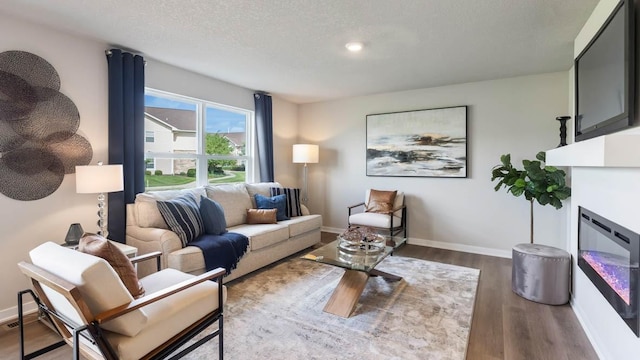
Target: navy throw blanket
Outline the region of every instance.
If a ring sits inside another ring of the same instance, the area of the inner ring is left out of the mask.
[[[231,270],[235,269],[239,260],[245,254],[249,244],[248,238],[242,234],[230,232],[227,232],[221,235],[215,235],[203,234],[188,244],[191,246],[195,246],[201,249],[204,255],[206,271],[209,271],[219,267],[225,268],[227,276],[231,273]]]

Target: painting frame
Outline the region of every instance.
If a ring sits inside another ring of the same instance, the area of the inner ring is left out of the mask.
[[[375,114],[366,115],[366,176],[403,177],[468,178],[468,148],[467,127],[468,105]]]

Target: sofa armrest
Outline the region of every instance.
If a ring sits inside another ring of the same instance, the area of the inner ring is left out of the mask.
[[[154,228],[143,228],[133,225],[126,226],[126,243],[137,248],[139,256],[148,253],[158,251],[162,253],[161,260],[161,269],[166,268],[168,263],[168,255],[172,252],[182,248],[182,243],[177,234],[170,230]],[[143,277],[156,271],[152,263],[140,263],[138,266],[138,276]]]

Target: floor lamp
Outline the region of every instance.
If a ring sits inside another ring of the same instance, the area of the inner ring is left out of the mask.
[[[124,187],[123,180],[123,170],[122,165],[102,165],[102,162],[98,162],[98,165],[76,166],[76,193],[89,193],[98,194],[98,210],[97,214],[99,218],[97,224],[99,229],[98,234],[106,238],[108,237],[107,222],[105,214],[105,193],[122,191]]]
[[[303,174],[303,187],[302,192],[301,201],[306,204],[308,200],[307,170],[307,164],[312,163],[318,163],[319,159],[319,146],[311,144],[294,144],[293,147],[293,163],[304,163]]]

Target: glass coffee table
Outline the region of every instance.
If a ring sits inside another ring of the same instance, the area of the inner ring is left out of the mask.
[[[344,274],[324,308],[324,311],[342,317],[348,318],[355,308],[369,278],[379,276],[391,281],[400,281],[402,277],[374,269],[378,264],[393,252],[393,250],[404,243],[404,241],[398,243],[386,241],[382,246],[373,250],[363,249],[353,249],[345,250],[344,247],[339,247],[339,239],[301,257],[305,259],[346,269]]]

